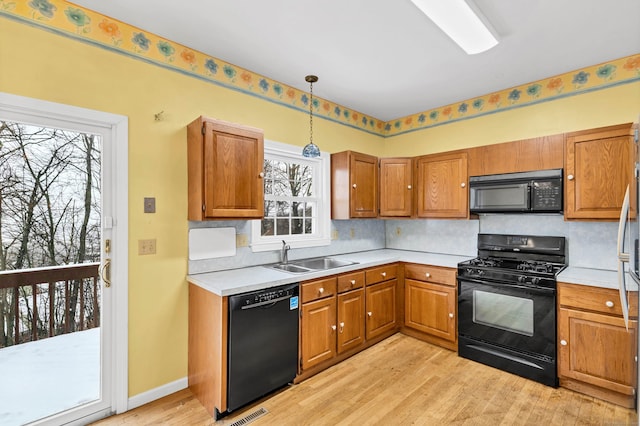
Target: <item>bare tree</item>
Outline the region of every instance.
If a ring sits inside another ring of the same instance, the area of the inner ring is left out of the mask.
[[[57,129],[31,126],[10,122],[0,122],[0,233],[0,270],[49,266],[98,260],[100,255],[100,145],[96,136]],[[38,308],[35,320],[39,335],[47,333],[49,315],[40,316],[53,308],[54,328],[59,328],[67,314],[71,319],[71,329],[84,326],[78,322],[90,321],[94,325],[100,313],[90,310],[91,319],[79,318],[77,310],[80,291],[84,291],[83,299],[92,303],[95,294],[76,280],[71,286],[67,313],[61,289],[57,285],[47,284],[36,287]],[[33,291],[31,287],[19,287],[19,295],[12,289],[0,290],[0,347],[12,344],[12,332],[15,328],[16,306],[20,309],[19,315],[28,328],[34,323]],[[21,297],[18,304],[15,297]]]

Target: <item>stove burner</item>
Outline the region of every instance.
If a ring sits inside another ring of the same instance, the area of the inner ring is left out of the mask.
[[[474,266],[485,267],[489,267],[498,268],[502,266],[502,261],[501,259],[489,258],[482,258],[478,257],[480,258],[475,258],[469,261],[470,265]]]

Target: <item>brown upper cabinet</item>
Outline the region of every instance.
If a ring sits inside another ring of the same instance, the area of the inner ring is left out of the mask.
[[[374,218],[378,216],[378,161],[377,157],[351,151],[345,151],[331,155],[331,169],[332,219],[369,218]]]
[[[469,159],[468,170],[469,176],[475,176],[549,169],[559,169],[563,167],[564,149],[564,134],[554,135],[472,148],[468,150]]]
[[[188,154],[188,219],[198,221],[214,219],[239,219],[262,218],[264,213],[263,173],[264,161],[264,142],[262,130],[241,125],[203,117],[199,117],[187,126]]]
[[[633,123],[619,125],[580,131],[566,134],[565,151],[565,219],[618,220],[627,184],[631,185],[630,189],[632,213],[635,209],[635,181],[633,175],[635,156],[635,145],[633,141]]]
[[[421,156],[416,159],[417,182],[417,216],[428,218],[468,218],[469,214],[468,207],[468,188],[467,153],[463,151]]]
[[[383,158],[379,160],[380,170],[380,202],[379,215],[382,217],[408,217],[412,216],[413,210],[413,195],[415,191],[413,189],[413,160],[410,158]]]

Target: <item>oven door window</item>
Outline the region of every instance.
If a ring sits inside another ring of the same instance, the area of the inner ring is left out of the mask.
[[[473,322],[479,324],[529,336],[534,336],[534,305],[533,300],[514,296],[478,290],[473,290]]]

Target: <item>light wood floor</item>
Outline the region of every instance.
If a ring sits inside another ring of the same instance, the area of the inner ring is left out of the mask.
[[[638,425],[638,418],[636,412],[561,388],[555,389],[458,357],[455,352],[439,348],[401,334],[397,334],[335,366],[297,385],[291,386],[274,395],[217,422],[212,419],[188,389],[184,390],[132,411],[100,421],[98,425],[228,425],[262,407],[269,413],[252,422],[251,426],[270,425],[538,425]]]

